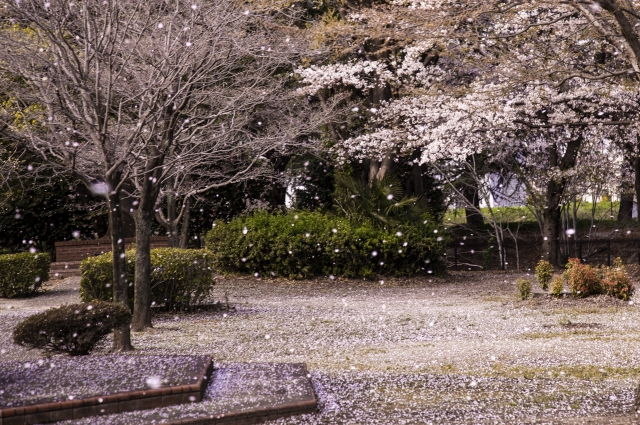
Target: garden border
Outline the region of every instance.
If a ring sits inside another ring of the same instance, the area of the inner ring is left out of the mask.
[[[59,402],[50,402],[18,407],[6,408],[0,408],[0,425],[27,425],[67,420],[132,411],[143,410],[201,401],[213,371],[213,356],[208,356],[206,365],[199,378],[197,383],[166,387],[157,389],[129,391],[113,394]]]
[[[224,424],[243,425],[252,425],[274,420],[285,417],[308,413],[316,413],[318,408],[316,392],[308,377],[311,390],[311,399],[300,402],[289,403],[268,407],[242,411],[233,411],[226,413],[206,417],[185,419],[161,423],[160,425],[220,425]],[[309,376],[305,363],[302,363],[305,376]]]

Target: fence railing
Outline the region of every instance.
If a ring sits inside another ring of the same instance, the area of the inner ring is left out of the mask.
[[[547,257],[541,252],[542,242],[540,238],[534,239],[505,240],[500,253],[496,242],[477,238],[479,239],[459,239],[454,241],[447,250],[446,255],[448,267],[457,270],[490,270],[501,269],[504,262],[506,269],[533,269],[539,260]],[[621,257],[625,264],[634,263],[640,264],[640,239],[630,238],[603,238],[599,239],[569,239],[556,242],[556,248],[557,263],[564,263],[569,258],[579,258],[585,263],[596,265],[611,265],[614,258]]]

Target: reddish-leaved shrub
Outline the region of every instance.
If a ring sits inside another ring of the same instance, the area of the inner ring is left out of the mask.
[[[620,258],[616,258],[612,267],[603,268],[602,278],[601,282],[603,290],[607,295],[626,301],[633,295],[635,287],[631,283],[627,272]]]
[[[566,266],[567,270],[564,273],[565,278],[574,297],[586,297],[603,293],[603,290],[600,277],[598,274],[597,270],[588,265],[581,263],[580,259],[576,258],[570,258]]]

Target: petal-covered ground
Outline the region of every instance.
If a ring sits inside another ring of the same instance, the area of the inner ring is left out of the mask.
[[[307,363],[322,410],[317,414],[279,420],[286,424],[494,423],[633,423],[631,409],[640,370],[640,311],[635,304],[602,297],[580,300],[539,297],[524,301],[516,300],[514,282],[521,274],[481,273],[454,273],[446,278],[432,278],[369,280],[317,280],[292,282],[233,277],[219,278],[214,294],[217,301],[227,298],[236,311],[156,315],[153,332],[132,335],[136,354],[213,354],[218,363],[253,362]],[[37,304],[55,295],[55,291],[26,301],[0,300],[0,346],[5,347],[1,360],[34,359],[41,355],[36,351],[27,351],[10,343],[10,330],[20,318],[38,309]],[[106,339],[96,352],[106,353],[110,341]],[[71,286],[74,281],[68,278],[59,288]]]

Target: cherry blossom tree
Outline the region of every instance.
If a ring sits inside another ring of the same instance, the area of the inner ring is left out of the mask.
[[[636,150],[637,131],[635,119],[638,109],[636,73],[635,34],[630,31],[636,19],[634,4],[611,1],[601,5],[578,2],[465,2],[464,6],[448,1],[397,2],[360,9],[357,14],[343,14],[362,32],[361,26],[395,38],[396,53],[384,61],[349,60],[345,63],[307,67],[298,71],[307,83],[308,94],[330,87],[349,86],[359,90],[368,89],[373,85],[390,85],[394,94],[391,99],[367,111],[368,125],[363,132],[341,142],[336,149],[344,160],[355,158],[388,158],[390,152],[408,155],[420,150],[422,163],[435,164],[449,176],[460,175],[460,169],[475,170],[473,156],[482,154],[488,162],[509,170],[523,181],[538,213],[544,240],[542,254],[555,262],[560,234],[560,212],[576,176],[586,176],[595,159],[601,164],[610,162],[611,155],[593,156],[588,153],[620,151],[619,146],[624,144],[631,153]],[[464,193],[459,193],[462,202],[470,208],[479,209]],[[612,171],[608,176],[612,185],[619,174]]]

